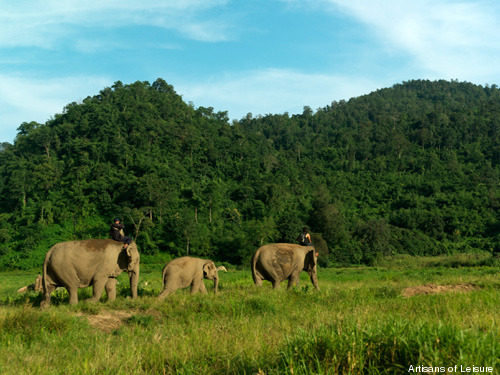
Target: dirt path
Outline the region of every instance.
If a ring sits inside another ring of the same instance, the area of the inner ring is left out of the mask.
[[[132,312],[116,310],[106,310],[94,315],[77,314],[87,319],[92,327],[104,332],[109,333],[119,328],[133,315]]]
[[[467,284],[445,285],[426,284],[426,285],[410,287],[404,289],[402,293],[403,297],[409,297],[420,294],[435,294],[453,292],[468,292],[481,289],[473,284]]]

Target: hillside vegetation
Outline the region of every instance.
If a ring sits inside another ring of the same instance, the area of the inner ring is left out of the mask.
[[[213,258],[235,264],[244,264],[259,245],[269,242],[293,242],[304,225],[310,226],[323,265],[340,264],[372,264],[381,256],[398,254],[429,255],[477,252],[497,253],[499,246],[500,91],[496,85],[484,87],[456,81],[411,81],[346,101],[336,102],[315,111],[308,107],[299,115],[279,114],[244,118],[230,123],[227,113],[186,103],[165,80],[159,79],[153,83],[139,82],[128,85],[119,82],[80,103],[72,103],[44,124],[23,122],[13,145],[3,143],[0,153],[0,269],[41,266],[45,252],[55,243],[64,240],[106,237],[113,216],[122,217],[128,234],[135,237],[145,260],[187,254]]]

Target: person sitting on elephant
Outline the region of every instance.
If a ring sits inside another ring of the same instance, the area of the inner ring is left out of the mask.
[[[112,225],[111,223],[110,234],[111,238],[116,241],[123,242],[124,244],[123,249],[125,249],[132,243],[133,239],[129,236],[125,236],[123,231],[125,226],[121,223],[119,218],[114,218]]]
[[[313,246],[309,232],[307,227],[304,227],[302,233],[300,233],[296,240],[303,246]]]

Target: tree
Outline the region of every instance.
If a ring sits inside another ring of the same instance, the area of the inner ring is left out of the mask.
[[[160,78],[154,82],[117,83],[78,103],[71,103],[45,123],[22,122],[14,144],[0,144],[0,215],[8,214],[9,225],[0,226],[5,262],[0,258],[0,264],[38,266],[50,242],[63,237],[86,238],[106,236],[109,219],[120,212],[128,220],[140,246],[149,255],[164,252],[172,255],[199,254],[243,264],[263,242],[293,242],[306,223],[330,252],[326,263],[372,263],[377,256],[393,252],[426,255],[474,247],[490,251],[495,248],[500,190],[500,91],[497,86],[486,87],[455,81],[411,81],[312,111],[307,105],[300,115],[249,115],[230,124],[226,113],[184,102],[171,85]]]
[[[313,231],[321,233],[322,237],[332,246],[342,242],[346,235],[343,218],[341,213],[336,205],[332,203],[330,194],[326,186],[322,185],[317,191],[310,216],[311,217],[310,222]]]
[[[367,222],[360,222],[353,231],[354,238],[360,242],[363,253],[362,262],[371,266],[378,257],[384,256],[392,254],[391,235],[391,229],[387,222],[383,219],[376,220],[371,220]]]

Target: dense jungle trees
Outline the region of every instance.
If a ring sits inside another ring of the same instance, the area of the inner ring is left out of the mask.
[[[427,255],[460,251],[499,251],[500,90],[495,85],[483,87],[458,81],[409,81],[347,101],[335,102],[314,111],[306,106],[302,114],[251,116],[230,123],[226,113],[185,103],[170,84],[159,78],[155,83],[139,82],[127,85],[119,82],[80,103],[71,103],[45,124],[26,122],[20,125],[14,144],[0,144],[0,268],[41,265],[44,254],[52,244],[64,240],[107,236],[111,217],[122,216],[130,235],[136,237],[142,253],[153,256],[159,254],[207,256],[237,264],[245,263],[257,247],[267,242],[293,242],[304,225],[309,225],[321,247],[323,265],[338,263],[373,263],[379,255],[399,253]]]

